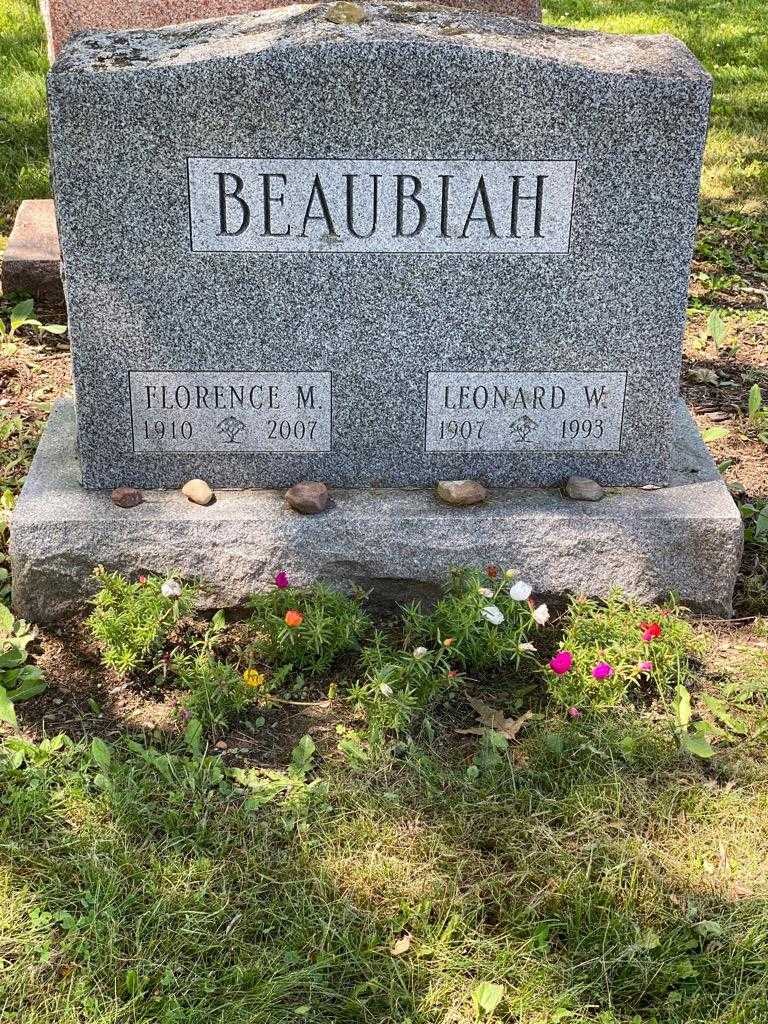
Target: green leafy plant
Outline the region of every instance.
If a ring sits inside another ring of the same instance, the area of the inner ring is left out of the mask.
[[[747,502],[739,504],[741,514],[745,527],[745,542],[760,545],[768,544],[768,501],[760,501],[751,503]]]
[[[370,619],[362,610],[360,597],[352,598],[337,592],[319,583],[303,588],[288,586],[286,574],[280,573],[277,578],[281,584],[265,593],[253,595],[250,599],[249,641],[247,655],[250,660],[260,657],[275,665],[290,665],[296,670],[311,676],[326,671],[339,656],[358,649],[362,638],[370,628]]]
[[[748,419],[751,426],[758,430],[758,438],[768,445],[768,410],[763,401],[763,397],[760,385],[756,383],[752,385],[748,394]]]
[[[10,531],[9,518],[14,502],[13,494],[9,489],[0,492],[0,604],[10,605],[11,594],[10,559],[8,553],[8,546]],[[3,423],[0,419],[0,442],[2,439],[2,429]]]
[[[442,644],[430,649],[419,645],[412,650],[400,650],[392,646],[381,633],[377,632],[361,654],[362,675],[350,689],[349,697],[364,713],[374,738],[379,738],[386,732],[402,733],[408,729],[416,715],[422,713],[437,696],[454,685],[459,673],[452,671],[446,647]]]
[[[230,726],[237,717],[255,700],[257,693],[232,666],[207,654],[201,654],[191,660],[187,659],[171,663],[180,683],[189,690],[182,703],[191,719],[199,722],[203,730],[214,735]]]
[[[197,591],[196,586],[154,576],[141,577],[135,582],[131,582],[118,572],[109,572],[99,566],[94,573],[100,584],[100,589],[92,600],[94,609],[87,621],[87,626],[101,653],[102,664],[124,677],[140,668],[155,668],[155,661],[175,624],[192,610]]]
[[[476,986],[472,994],[472,999],[477,1019],[484,1017],[491,1017],[503,999],[505,994],[505,986],[485,981],[483,981]]]
[[[676,740],[682,749],[698,758],[707,759],[714,755],[714,751],[707,737],[714,731],[704,720],[692,724],[692,713],[690,693],[681,682],[676,687],[672,706],[673,716],[673,729]]]
[[[309,780],[308,776],[314,767],[315,744],[309,735],[304,735],[293,749],[287,772],[256,768],[246,769],[232,769],[229,774],[247,794],[244,804],[245,809],[255,811],[271,803],[279,802],[282,812],[282,824],[286,831],[301,830],[306,827],[309,813],[312,809],[321,809],[328,804],[328,784],[320,778]]]
[[[620,704],[630,688],[642,681],[652,682],[663,693],[687,677],[691,659],[700,652],[701,642],[675,605],[648,608],[626,599],[616,590],[605,602],[575,598],[571,600],[567,613],[559,652],[552,658],[546,671],[551,696],[560,706],[582,710],[600,710]]]
[[[707,335],[712,339],[715,349],[719,352],[727,334],[727,328],[725,323],[719,312],[714,309],[710,312],[707,321]]]
[[[451,572],[446,593],[431,612],[425,612],[420,604],[414,603],[402,609],[407,646],[445,644],[450,660],[469,671],[476,671],[502,665],[517,668],[533,648],[529,638],[533,631],[548,620],[549,614],[545,604],[532,608],[530,585],[514,579],[514,572],[502,573],[490,566],[486,570],[456,569]]]
[[[7,328],[4,321],[0,318],[0,341],[3,345],[4,354],[13,354],[14,349],[13,344],[17,331],[24,327],[31,327],[36,329],[40,338],[45,333],[56,335],[63,335],[67,330],[67,326],[58,324],[44,324],[33,316],[34,310],[34,299],[28,299],[21,301],[11,308],[9,315],[9,322]]]
[[[27,648],[36,635],[36,631],[22,620],[16,620],[10,610],[4,605],[0,605],[0,720],[15,726],[17,724],[14,704],[35,696],[45,691],[47,684],[40,669],[35,666],[27,664],[28,655]]]

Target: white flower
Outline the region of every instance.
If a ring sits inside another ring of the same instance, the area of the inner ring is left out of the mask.
[[[528,642],[520,643],[519,651],[532,652],[536,652],[537,650],[536,646],[532,643]]]
[[[512,585],[509,591],[509,595],[513,600],[522,601],[527,601],[532,592],[531,586],[527,583],[521,580]]]
[[[533,617],[538,624],[542,626],[548,622],[550,618],[550,613],[547,604],[540,604],[533,612]]]
[[[479,595],[487,599],[494,597],[494,592],[490,589],[486,587],[479,587],[478,590]]]
[[[170,579],[162,584],[161,591],[162,595],[167,598],[171,598],[180,597],[182,590],[181,586],[175,579]]]
[[[504,621],[504,616],[500,609],[495,605],[489,605],[482,608],[480,613],[483,618],[494,625],[501,625]]]
[[[393,694],[393,689],[389,684],[382,682],[379,687],[381,693],[386,697],[391,697]]]
[[[427,647],[419,646],[414,649],[413,653],[413,657],[418,660],[422,659],[422,658],[428,654]]]

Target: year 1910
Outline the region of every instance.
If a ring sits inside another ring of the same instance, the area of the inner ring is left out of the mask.
[[[148,440],[158,440],[162,439],[177,440],[181,439],[186,440],[191,439],[193,431],[192,423],[187,420],[178,422],[175,420],[166,421],[160,420],[152,421],[144,420],[144,426],[145,438]]]

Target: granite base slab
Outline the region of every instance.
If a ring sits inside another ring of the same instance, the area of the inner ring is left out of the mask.
[[[442,506],[429,489],[336,490],[332,506],[324,514],[306,517],[288,508],[280,490],[222,490],[210,507],[194,506],[177,491],[145,491],[146,503],[130,510],[114,506],[108,493],[83,490],[75,446],[75,415],[72,400],[62,399],[54,407],[12,519],[11,552],[15,613],[31,621],[54,621],[80,611],[93,589],[92,570],[99,563],[128,574],[175,572],[205,580],[204,605],[231,607],[242,603],[249,593],[270,585],[278,569],[285,569],[296,584],[320,579],[342,586],[357,584],[398,600],[444,579],[451,565],[469,564],[514,566],[542,596],[574,592],[604,597],[614,586],[648,603],[674,592],[694,611],[711,615],[729,615],[743,541],[740,515],[683,403],[677,408],[672,483],[656,490],[614,488],[599,503],[569,501],[556,489],[495,490],[484,505],[468,508]]]
[[[25,200],[20,205],[8,243],[2,259],[2,291],[5,296],[17,293],[31,296],[43,305],[58,307],[64,306],[65,299],[60,269],[61,255],[53,200]]]

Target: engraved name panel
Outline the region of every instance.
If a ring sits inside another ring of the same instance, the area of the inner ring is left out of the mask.
[[[427,381],[426,452],[574,452],[591,451],[616,452],[620,450],[627,372],[471,372],[428,372]]]
[[[576,161],[287,159],[189,157],[188,166],[190,241],[193,252],[318,253],[435,253],[568,254],[576,170]]]
[[[331,451],[331,373],[311,371],[130,371],[129,378],[134,452],[159,454],[188,452],[251,453],[294,453],[327,452]]]

